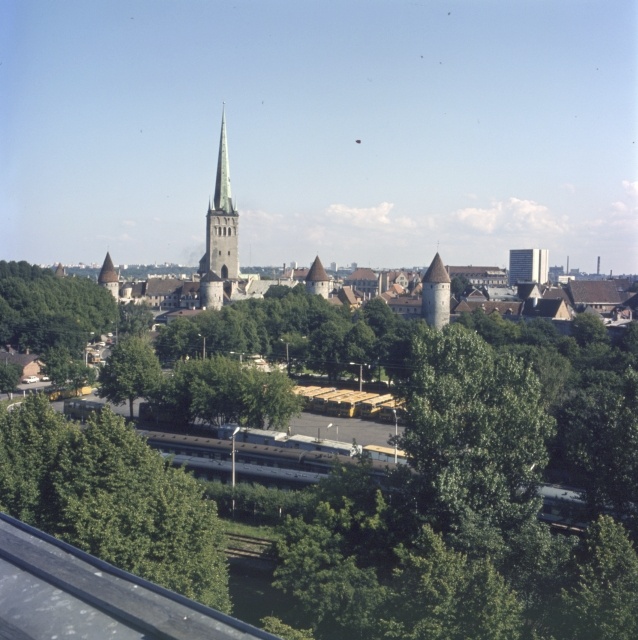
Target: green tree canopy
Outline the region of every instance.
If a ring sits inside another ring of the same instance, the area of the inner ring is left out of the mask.
[[[116,404],[121,404],[128,400],[130,409],[130,417],[133,418],[133,403],[136,398],[150,396],[160,383],[161,377],[161,369],[159,361],[152,348],[146,340],[132,335],[121,340],[112,350],[111,355],[100,372],[99,379],[101,386],[99,392],[100,396]]]
[[[408,454],[411,463],[419,473],[423,488],[422,501],[430,513],[438,513],[444,527],[458,527],[474,513],[497,527],[507,528],[535,518],[539,507],[536,489],[548,459],[546,443],[553,433],[553,421],[544,411],[538,377],[519,360],[509,355],[499,355],[478,336],[459,325],[453,325],[442,332],[427,330],[423,337],[414,339],[412,361],[415,371],[401,390],[407,402],[409,422],[401,444]]]
[[[563,590],[561,608],[562,623],[558,631],[560,637],[569,640],[632,640],[638,637],[638,556],[623,527],[608,516],[603,516],[590,527],[582,544],[577,550],[577,561],[573,583],[570,588]]]

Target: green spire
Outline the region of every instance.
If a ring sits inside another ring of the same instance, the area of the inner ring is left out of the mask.
[[[223,108],[222,115],[222,120],[220,141],[218,161],[214,200],[214,206],[216,211],[223,211],[228,214],[234,214],[235,212],[232,201],[228,156],[225,115],[225,108]]]

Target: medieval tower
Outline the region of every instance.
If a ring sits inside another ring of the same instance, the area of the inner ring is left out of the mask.
[[[225,114],[223,109],[222,116],[221,131],[215,189],[213,203],[209,203],[206,220],[206,252],[200,261],[198,272],[203,277],[211,271],[222,280],[236,280],[239,276],[238,240],[239,222],[239,216],[233,205],[229,169]]]
[[[449,324],[450,318],[450,301],[451,293],[450,288],[451,282],[448,274],[438,252],[437,253],[422,280],[422,316],[428,324],[436,329],[440,329]]]
[[[327,300],[329,296],[331,280],[324,268],[318,256],[317,255],[306,277],[305,285],[307,293],[320,295]]]
[[[98,277],[98,284],[109,290],[117,301],[119,298],[119,276],[115,269],[111,258],[109,252],[107,252],[104,262]]]

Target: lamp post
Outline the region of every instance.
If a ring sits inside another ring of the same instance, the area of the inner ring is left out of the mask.
[[[283,338],[280,338],[280,341],[285,343],[286,349],[286,357],[287,371],[288,375],[290,374],[290,370],[289,351],[289,342],[283,340]]]
[[[359,366],[359,392],[362,392],[362,374],[363,364],[359,363],[351,362],[347,363],[350,365]]]
[[[203,342],[203,346],[202,353],[203,353],[202,357],[205,361],[206,357],[206,337],[201,334],[198,333],[198,336],[202,338]]]
[[[233,432],[231,437],[232,445],[231,455],[232,465],[232,477],[231,481],[232,491],[232,511],[234,517],[235,505],[235,438],[240,429],[239,425]]]
[[[334,426],[336,426],[336,436],[337,440],[335,441],[339,442],[338,427],[338,425],[333,425],[333,423],[329,423],[331,424],[328,424],[327,429],[329,429]]]
[[[237,352],[231,351],[228,353],[235,355],[239,355],[239,361],[241,365],[243,362],[243,352]]]
[[[398,428],[398,422],[397,413],[396,409],[391,410],[393,411],[395,422],[395,430],[394,453],[394,458],[395,466],[398,462],[398,452],[397,448]]]

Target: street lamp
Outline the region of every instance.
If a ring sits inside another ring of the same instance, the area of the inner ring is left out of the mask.
[[[203,339],[203,352],[202,350],[203,355],[204,356],[202,356],[205,361],[206,357],[206,337],[204,336],[200,333],[197,335]]]
[[[231,437],[232,445],[231,455],[232,465],[232,478],[231,482],[232,490],[232,511],[234,517],[235,505],[235,438],[240,429],[238,425],[233,432]]]
[[[393,415],[394,413],[395,425],[395,430],[394,453],[394,458],[395,466],[398,462],[398,452],[397,448],[398,428],[398,422],[397,413],[396,409],[392,409]]]
[[[336,426],[336,436],[337,440],[335,441],[339,442],[338,427],[338,425],[333,425],[333,423],[330,423],[327,427],[327,429],[329,429],[334,426]]]
[[[359,366],[359,392],[362,392],[362,372],[363,364],[359,363],[351,362],[347,363],[350,365]]]
[[[287,370],[288,374],[290,374],[290,370],[289,353],[289,342],[283,340],[283,338],[280,338],[280,341],[285,343],[286,349],[286,356]]]
[[[235,355],[239,355],[239,361],[241,365],[243,361],[243,353],[239,352],[230,351],[229,353]]]

